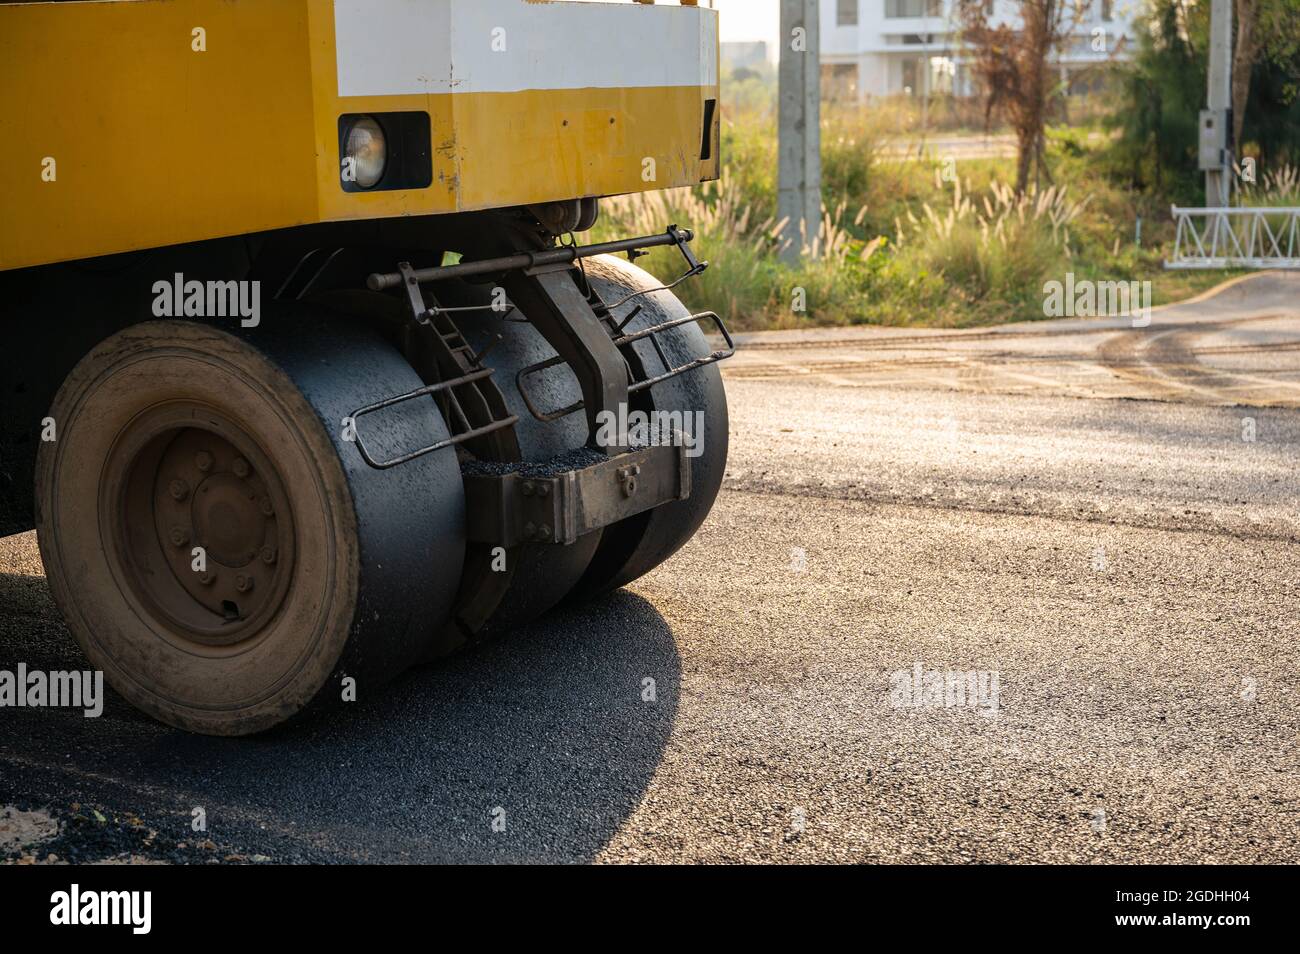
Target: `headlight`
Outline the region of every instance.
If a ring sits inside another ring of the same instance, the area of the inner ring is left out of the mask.
[[[383,178],[387,160],[387,144],[383,130],[377,121],[369,117],[359,118],[348,130],[344,150],[345,159],[350,160],[344,167],[345,179],[350,170],[354,184],[363,189],[370,189]]]

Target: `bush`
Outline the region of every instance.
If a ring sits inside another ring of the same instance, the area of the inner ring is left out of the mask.
[[[724,123],[724,178],[692,188],[605,199],[594,240],[657,233],[674,223],[696,230],[696,256],[711,263],[707,272],[673,289],[693,311],[715,310],[736,330],[858,323],[961,326],[1043,318],[1043,284],[1069,271],[1098,280],[1153,277],[1157,302],[1200,290],[1222,275],[1162,272],[1162,245],[1173,238],[1167,204],[1126,187],[1113,176],[1115,133],[1098,128],[1050,130],[1049,167],[1058,182],[1082,183],[1017,197],[1006,183],[1014,173],[1013,159],[964,159],[955,181],[946,181],[942,162],[884,157],[878,148],[882,137],[871,112],[829,106],[823,116],[823,221],[809,243],[817,253],[792,266],[780,260],[776,216],[776,132],[771,110],[765,107]],[[674,249],[659,249],[637,262],[666,283],[675,280],[685,268]],[[1295,171],[1261,182],[1259,196],[1282,196],[1295,187]],[[1137,216],[1143,219],[1142,246],[1135,243]]]

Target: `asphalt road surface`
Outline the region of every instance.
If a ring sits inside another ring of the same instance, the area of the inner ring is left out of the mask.
[[[412,672],[382,694],[307,724],[244,741],[193,737],[156,725],[114,698],[98,720],[67,711],[0,710],[0,811],[0,854],[19,859],[407,861],[1300,862],[1300,310],[1300,276],[1271,275],[1236,285],[1207,302],[1157,311],[1147,329],[1110,321],[1040,323],[988,332],[841,331],[753,336],[726,371],[734,426],[728,479],[713,516],[689,547],[646,579],[594,605],[563,611],[476,653]],[[52,605],[31,534],[0,541],[0,667],[78,668],[83,662]],[[203,807],[207,832],[191,831],[194,808]]]

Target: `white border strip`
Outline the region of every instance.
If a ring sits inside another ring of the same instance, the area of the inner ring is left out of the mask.
[[[717,85],[717,11],[702,8],[631,3],[531,2],[527,0],[334,0],[339,97],[472,92],[511,92],[535,89],[626,88]]]

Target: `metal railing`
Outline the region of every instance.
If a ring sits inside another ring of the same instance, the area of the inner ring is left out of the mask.
[[[1300,269],[1300,207],[1232,207],[1182,208],[1173,206],[1172,211],[1176,226],[1173,256],[1164,263],[1166,269],[1241,268],[1262,269]]]

